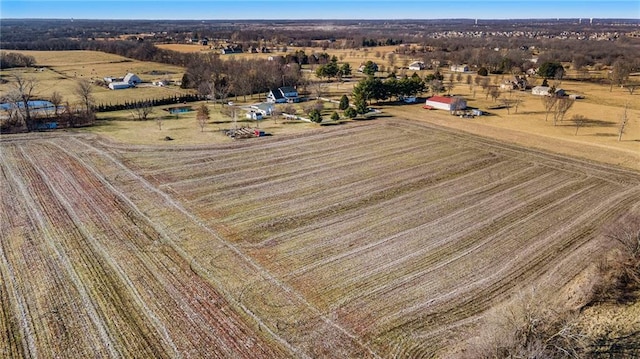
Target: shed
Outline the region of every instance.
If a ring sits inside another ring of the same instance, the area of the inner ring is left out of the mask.
[[[108,84],[108,87],[112,90],[125,89],[131,87],[131,85],[127,82],[112,82]]]
[[[547,96],[551,95],[551,87],[547,86],[536,86],[532,88],[532,94],[534,95],[543,96]],[[563,96],[565,95],[565,91],[559,88],[554,91],[555,96]]]

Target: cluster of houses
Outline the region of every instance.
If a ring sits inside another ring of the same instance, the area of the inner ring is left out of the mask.
[[[528,83],[525,77],[517,75],[513,77],[513,78],[505,80],[500,84],[500,88],[504,90],[521,90],[523,91],[527,89]]]
[[[130,88],[135,86],[142,82],[140,78],[136,75],[132,73],[127,73],[124,77],[120,78],[108,77],[102,78],[108,85],[109,89],[114,90]]]

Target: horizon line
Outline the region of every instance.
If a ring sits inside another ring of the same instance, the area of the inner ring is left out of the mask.
[[[7,18],[0,17],[0,20],[90,20],[135,21],[156,21],[160,20],[165,21],[411,21],[434,20],[468,20],[473,21],[477,20],[494,21],[523,20],[552,20],[554,21],[567,20],[591,19],[596,20],[632,20],[640,23],[640,19],[632,17],[627,18],[621,17],[556,17],[508,18],[479,18],[467,17],[435,18],[300,18],[296,19],[286,18],[234,18],[228,19],[206,18],[179,19],[165,18],[77,18],[73,17],[63,18],[56,17],[56,18],[37,17],[31,18],[26,17],[24,18],[17,17]]]

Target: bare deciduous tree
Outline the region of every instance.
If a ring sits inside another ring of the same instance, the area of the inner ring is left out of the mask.
[[[542,102],[545,110],[545,123],[548,119],[549,114],[553,111],[553,110],[556,105],[558,99],[556,96],[546,95],[541,97]]]
[[[63,101],[63,97],[62,96],[58,91],[54,91],[50,97],[49,101],[54,105],[54,113],[55,117],[58,117],[59,113],[59,108]]]
[[[139,102],[134,105],[133,109],[131,109],[131,112],[134,118],[140,121],[145,121],[147,120],[149,115],[152,113],[153,109],[151,102],[147,101],[142,101],[144,102]]]
[[[13,81],[11,85],[11,89],[8,94],[7,97],[12,104],[16,108],[15,114],[19,115],[29,131],[33,130],[34,124],[34,117],[31,110],[31,102],[34,97],[38,83],[34,78],[28,78],[17,74],[13,76]]]
[[[93,90],[92,85],[89,80],[84,79],[80,79],[77,83],[74,92],[79,99],[84,108],[84,111],[88,113],[92,112],[92,108],[94,103]]]
[[[564,117],[569,109],[573,106],[575,100],[567,97],[559,97],[556,104],[554,114],[554,119],[553,123],[555,127],[558,121],[563,121]]]
[[[198,106],[197,111],[196,118],[200,127],[201,127],[201,132],[203,132],[206,125],[210,118],[210,114],[209,109],[205,103],[203,103]]]
[[[625,128],[627,124],[628,118],[627,113],[628,103],[625,107],[620,125],[619,129],[618,140],[619,141],[621,141],[622,137],[623,133],[624,135]]]
[[[585,116],[581,115],[574,115],[571,120],[574,124],[576,128],[576,130],[575,135],[577,136],[579,128],[584,126],[587,120]]]
[[[533,289],[522,293],[504,307],[486,314],[483,324],[483,331],[479,337],[472,339],[462,357],[472,359],[485,358],[581,358],[587,347],[586,338],[578,326],[575,316],[569,312],[560,312],[551,310],[552,305]]]

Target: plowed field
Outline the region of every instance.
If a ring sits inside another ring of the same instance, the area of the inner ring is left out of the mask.
[[[380,120],[296,135],[240,141],[225,145],[178,147],[133,146],[109,142],[99,137],[74,134],[7,136],[0,139],[1,200],[0,287],[0,357],[186,357],[261,358],[300,357],[428,357],[459,339],[489,308],[508,299],[521,288],[537,284],[550,293],[560,289],[585,268],[603,246],[598,229],[640,201],[640,173],[530,150],[419,123]]]

